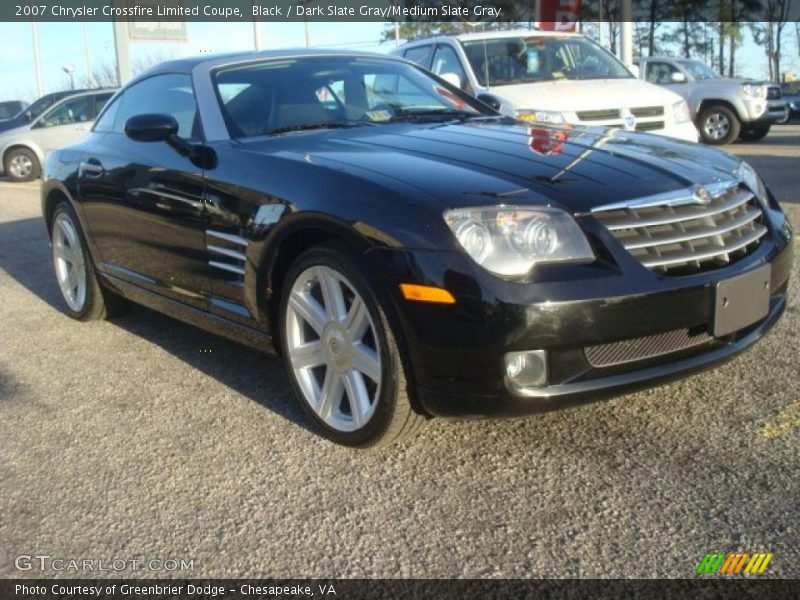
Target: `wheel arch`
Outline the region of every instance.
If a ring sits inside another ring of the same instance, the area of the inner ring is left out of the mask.
[[[2,151],[2,156],[0,156],[0,163],[5,171],[6,159],[10,152],[17,149],[23,149],[28,150],[34,154],[39,162],[40,170],[44,167],[44,158],[43,154],[36,145],[23,141],[15,141],[6,146]]]
[[[744,122],[741,115],[741,111],[731,102],[727,100],[719,98],[720,99],[705,99],[701,100],[696,113],[696,119],[699,120],[701,114],[707,109],[716,105],[720,105],[732,111],[742,124]]]

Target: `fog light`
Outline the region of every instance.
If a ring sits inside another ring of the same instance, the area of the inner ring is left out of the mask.
[[[505,361],[506,375],[509,383],[516,388],[528,388],[541,387],[547,383],[547,358],[546,351],[542,350],[534,350],[532,351],[512,352],[505,354]]]

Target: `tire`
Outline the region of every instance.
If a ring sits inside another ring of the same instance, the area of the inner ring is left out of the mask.
[[[4,170],[5,174],[11,181],[22,182],[38,179],[41,175],[41,166],[35,153],[31,150],[27,148],[15,148],[6,153],[4,160]]]
[[[746,142],[756,142],[761,140],[767,136],[771,128],[771,123],[759,123],[757,124],[748,124],[744,125],[739,135],[739,139]]]
[[[730,109],[722,105],[712,105],[701,112],[697,120],[696,126],[704,143],[712,145],[723,145],[728,144],[736,140],[739,135],[741,128],[741,124],[736,114]]]
[[[79,321],[89,321],[110,318],[121,314],[128,305],[124,299],[101,286],[97,278],[81,227],[73,208],[67,201],[61,201],[53,212],[50,229],[53,264],[55,276],[64,305],[64,312],[70,317]]]
[[[776,121],[777,124],[781,124],[781,125],[789,123],[792,117],[792,115],[791,111],[787,109],[787,110],[784,116]]]
[[[282,285],[279,309],[281,347],[292,386],[302,406],[325,437],[339,444],[356,447],[381,447],[406,439],[419,430],[427,418],[415,412],[409,399],[410,371],[401,330],[385,292],[369,283],[362,260],[358,254],[345,245],[331,244],[312,248],[300,255],[291,267]]]

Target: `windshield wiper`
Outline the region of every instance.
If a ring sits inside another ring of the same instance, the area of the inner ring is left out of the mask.
[[[284,127],[278,128],[265,132],[265,135],[277,135],[287,133],[323,129],[332,129],[347,128],[371,125],[376,125],[373,122],[365,120],[356,120],[342,119],[340,120],[335,120],[305,123]]]
[[[408,121],[426,121],[442,119],[447,120],[457,120],[462,121],[467,119],[480,117],[484,115],[467,111],[447,109],[411,110],[401,108],[396,115],[391,118],[389,122]]]

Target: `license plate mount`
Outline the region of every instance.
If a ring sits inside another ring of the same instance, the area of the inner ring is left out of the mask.
[[[716,283],[714,297],[714,316],[712,334],[716,337],[721,337],[742,329],[766,317],[769,311],[771,283],[771,265],[767,264],[757,269]]]

